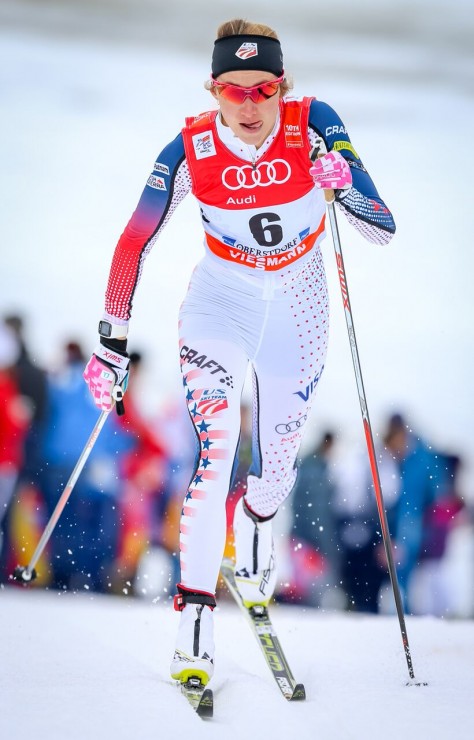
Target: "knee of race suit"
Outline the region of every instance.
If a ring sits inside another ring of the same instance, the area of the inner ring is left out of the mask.
[[[245,502],[252,513],[263,519],[272,517],[277,511],[280,505],[284,502],[291,492],[296,481],[297,473],[296,467],[285,472],[283,476],[276,476],[270,480],[249,475],[247,482],[247,491],[245,494]]]

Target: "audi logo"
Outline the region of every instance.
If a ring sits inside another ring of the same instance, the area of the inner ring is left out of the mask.
[[[248,189],[252,189],[256,187],[266,187],[272,184],[284,184],[289,178],[291,174],[291,169],[289,164],[283,159],[276,159],[270,162],[262,162],[255,167],[251,165],[244,165],[240,167],[234,166],[230,166],[225,169],[222,174],[222,181],[225,187],[231,190]]]
[[[275,427],[275,431],[279,434],[285,434],[293,432],[298,430],[304,425],[307,420],[307,415],[302,415],[299,419],[285,423],[279,424]]]

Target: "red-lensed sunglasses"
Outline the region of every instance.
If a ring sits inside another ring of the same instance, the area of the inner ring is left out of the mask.
[[[275,95],[278,91],[280,83],[285,79],[283,74],[276,79],[269,81],[247,88],[230,83],[219,82],[215,78],[211,76],[211,86],[226,100],[235,104],[242,104],[247,97],[250,97],[253,102],[257,104],[261,103]]]

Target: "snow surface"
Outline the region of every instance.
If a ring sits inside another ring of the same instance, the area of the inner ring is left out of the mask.
[[[214,720],[204,722],[195,715],[169,677],[168,670],[178,617],[171,606],[127,598],[68,593],[64,594],[9,587],[0,590],[0,619],[2,639],[0,679],[0,737],[9,740],[147,740],[168,737],[238,740],[245,738],[315,740],[447,740],[472,740],[474,729],[472,694],[474,683],[474,622],[450,622],[429,618],[408,618],[407,627],[417,681],[429,682],[427,687],[407,686],[408,674],[396,617],[332,614],[286,606],[273,608],[274,622],[296,678],[306,685],[307,702],[289,704],[280,696],[249,627],[235,604],[225,602],[216,612],[216,669],[212,684],[215,694]]]

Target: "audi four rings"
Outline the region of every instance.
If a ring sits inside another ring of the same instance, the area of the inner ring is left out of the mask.
[[[275,431],[280,434],[286,434],[295,431],[303,426],[307,420],[307,415],[302,415],[299,419],[285,423],[279,424],[275,427]]]
[[[252,165],[234,166],[230,166],[225,169],[222,174],[222,182],[226,188],[233,190],[237,190],[242,188],[251,189],[258,186],[262,187],[266,187],[272,184],[283,184],[290,178],[291,172],[291,167],[284,159],[276,159],[270,162],[262,162],[255,167]]]

